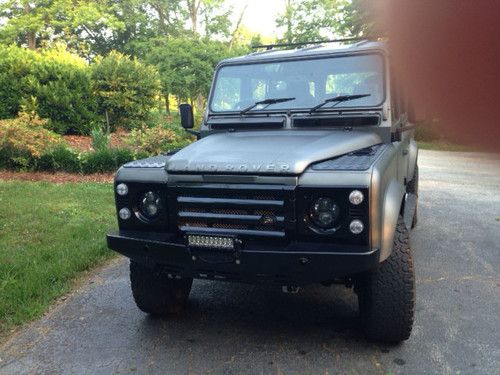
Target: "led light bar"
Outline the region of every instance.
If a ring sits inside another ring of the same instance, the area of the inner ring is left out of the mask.
[[[208,248],[212,248],[230,250],[234,249],[234,239],[230,237],[211,236],[199,235],[191,235],[191,234],[187,236],[189,246],[192,247]]]

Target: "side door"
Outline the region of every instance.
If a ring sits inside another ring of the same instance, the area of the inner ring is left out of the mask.
[[[397,150],[396,154],[397,160],[398,180],[402,185],[406,185],[408,170],[408,156],[409,140],[407,135],[403,132],[407,119],[404,107],[404,103],[401,99],[401,90],[393,73],[391,75],[391,117],[393,134],[397,135],[397,136],[393,143]]]

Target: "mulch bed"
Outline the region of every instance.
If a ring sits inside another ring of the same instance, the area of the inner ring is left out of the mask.
[[[0,180],[10,180],[33,181],[45,181],[55,183],[78,183],[84,182],[107,183],[113,182],[114,173],[104,174],[90,174],[86,175],[80,174],[75,174],[60,172],[53,173],[45,172],[19,172],[0,170]]]
[[[63,137],[72,149],[81,152],[85,152],[93,150],[91,144],[92,141],[90,136],[74,135],[64,135]],[[117,131],[111,134],[110,147],[117,148],[126,147],[125,139],[128,135],[128,132],[122,129],[118,129]]]

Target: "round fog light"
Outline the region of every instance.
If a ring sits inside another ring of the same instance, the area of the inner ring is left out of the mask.
[[[364,199],[364,196],[362,192],[358,190],[354,190],[350,193],[349,198],[349,200],[351,204],[356,205],[358,205],[362,203]]]
[[[119,217],[123,220],[128,220],[131,216],[131,211],[127,208],[123,208],[119,210]]]
[[[118,195],[123,196],[127,195],[128,193],[128,186],[126,184],[122,183],[121,183],[116,186],[116,191]]]
[[[350,231],[354,234],[359,234],[363,231],[364,227],[363,223],[359,220],[353,220],[350,224],[349,229],[350,227]]]

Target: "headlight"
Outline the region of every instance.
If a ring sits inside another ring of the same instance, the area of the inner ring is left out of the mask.
[[[364,199],[364,196],[362,192],[358,190],[354,190],[350,193],[349,198],[349,200],[351,204],[356,205],[358,205],[362,203]]]
[[[309,213],[309,217],[312,222],[317,226],[322,229],[332,229],[335,225],[339,217],[340,213],[340,208],[331,198],[325,197],[321,197],[314,201],[310,208]]]
[[[155,218],[159,213],[162,207],[160,197],[154,192],[150,191],[143,195],[140,201],[140,210],[141,214],[145,216],[146,218],[151,219]]]

